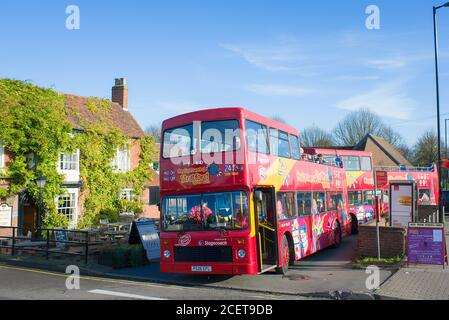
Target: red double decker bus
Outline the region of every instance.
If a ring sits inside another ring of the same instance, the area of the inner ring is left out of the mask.
[[[329,246],[338,246],[344,236],[351,233],[351,216],[347,214],[347,194],[346,173],[343,168],[307,161],[300,152],[299,134],[296,129],[241,108],[221,108],[188,113],[164,121],[162,126],[163,140],[161,146],[160,173],[161,201],[161,257],[160,268],[162,272],[212,274],[255,274],[274,269],[284,274],[291,263]]]
[[[418,206],[437,206],[439,202],[439,193],[438,172],[437,165],[434,164],[428,167],[393,166],[376,167],[375,170],[383,171],[387,172],[388,181],[399,181],[403,180],[414,181],[417,183],[418,193]],[[384,214],[389,212],[389,184],[382,187],[382,199]]]
[[[312,155],[322,155],[325,161],[332,164],[340,165],[335,161],[339,159],[346,172],[346,178],[348,194],[348,210],[349,214],[357,218],[358,223],[362,224],[370,221],[375,218],[375,205],[374,182],[374,174],[372,157],[372,153],[367,151],[362,151],[325,148],[304,148],[305,152]],[[358,227],[354,225],[353,228]]]

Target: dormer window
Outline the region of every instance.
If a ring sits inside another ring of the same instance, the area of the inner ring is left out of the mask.
[[[126,172],[130,171],[131,167],[130,154],[129,149],[117,149],[116,155],[114,159],[113,160],[112,166],[114,171],[119,172]]]

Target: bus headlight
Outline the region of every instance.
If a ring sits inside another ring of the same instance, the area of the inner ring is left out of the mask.
[[[169,250],[165,250],[163,254],[165,258],[169,258],[171,254]]]
[[[237,251],[237,254],[239,258],[245,258],[246,256],[246,251],[243,249],[241,249]]]

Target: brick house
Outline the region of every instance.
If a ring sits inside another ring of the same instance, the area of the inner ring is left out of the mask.
[[[123,133],[131,141],[129,150],[118,150],[112,164],[116,172],[126,172],[137,167],[139,163],[140,146],[137,140],[146,135],[128,109],[128,90],[125,78],[115,79],[115,84],[112,88],[112,101],[110,105],[112,111],[109,115],[109,121]],[[65,176],[63,186],[68,192],[58,197],[58,212],[69,217],[74,227],[83,213],[82,201],[83,195],[82,182],[80,178],[80,172],[79,168],[80,154],[77,150],[74,154],[60,154],[57,166],[57,171]],[[36,206],[25,191],[18,195],[14,195],[6,199],[0,199],[0,204],[7,204],[11,208],[12,226],[18,226],[24,228],[23,234],[33,228],[36,220]],[[84,129],[79,119],[91,122],[102,121],[97,114],[88,108],[90,98],[65,93],[65,103],[69,121],[74,131],[82,133]],[[158,170],[152,170],[153,179],[147,183],[143,196],[144,205],[143,212],[140,217],[159,218],[158,206],[159,198],[159,177]],[[8,162],[12,155],[0,144],[0,171],[8,166]],[[129,200],[132,196],[132,188],[122,190],[122,196]],[[0,188],[8,187],[6,178],[0,184]]]

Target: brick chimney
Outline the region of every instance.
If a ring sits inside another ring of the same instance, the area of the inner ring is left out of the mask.
[[[112,88],[112,102],[118,103],[123,109],[123,110],[128,111],[128,89],[126,83],[126,78],[119,78],[115,79],[115,84]]]

